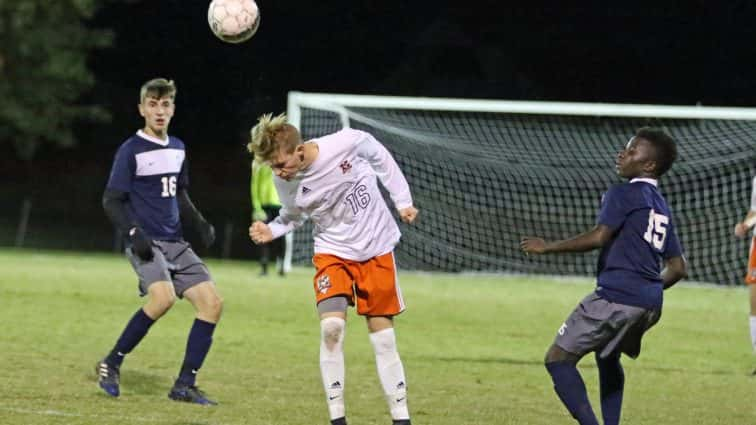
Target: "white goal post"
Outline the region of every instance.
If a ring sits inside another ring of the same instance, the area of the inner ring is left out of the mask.
[[[390,96],[342,94],[313,93],[293,91],[288,93],[287,113],[289,122],[299,128],[302,107],[326,110],[343,114],[344,124],[348,127],[347,107],[392,109],[506,113],[570,115],[620,117],[642,117],[695,119],[756,120],[756,108],[728,107],[637,104],[600,103],[520,101],[446,98]]]
[[[619,182],[612,165],[614,155],[639,126],[650,125],[663,128],[678,140],[679,159],[660,186],[669,200],[691,268],[691,279],[722,284],[735,284],[742,280],[748,256],[747,242],[732,238],[732,226],[750,207],[751,180],[756,172],[756,108],[597,103],[516,101],[310,93],[294,91],[288,93],[288,120],[300,129],[305,139],[320,136],[348,126],[372,132],[394,155],[407,176],[421,215],[417,226],[402,226],[403,240],[396,253],[402,268],[450,271],[479,271],[589,275],[594,274],[596,253],[589,254],[526,258],[519,253],[519,236],[526,234],[558,239],[591,228],[594,222],[600,196],[611,184]],[[307,263],[312,253],[309,227],[295,234],[294,262]]]

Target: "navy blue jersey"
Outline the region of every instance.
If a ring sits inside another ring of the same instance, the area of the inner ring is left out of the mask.
[[[154,239],[174,241],[182,239],[182,231],[176,194],[179,190],[188,188],[188,171],[186,165],[184,143],[178,138],[171,136],[165,141],[149,136],[140,130],[121,145],[116,154],[106,188],[129,193],[128,211],[148,236]]]
[[[603,197],[598,219],[598,223],[608,226],[614,231],[612,238],[601,250],[597,269],[597,293],[602,297],[613,302],[647,308],[661,308],[663,300],[663,286],[660,274],[663,260],[683,255],[668,205],[656,186],[656,181],[652,179],[634,179],[629,182],[611,187]]]

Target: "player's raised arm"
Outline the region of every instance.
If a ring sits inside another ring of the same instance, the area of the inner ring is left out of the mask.
[[[361,132],[361,136],[357,142],[357,155],[367,160],[383,185],[389,193],[395,206],[399,213],[402,220],[407,223],[412,223],[415,219],[418,213],[417,209],[413,206],[413,202],[409,186],[404,175],[393,157],[387,149],[369,133]]]
[[[745,237],[753,226],[756,225],[756,178],[755,176],[752,182],[751,197],[751,203],[750,208],[741,222],[739,222],[735,225],[734,232],[735,237]]]
[[[547,242],[541,238],[526,236],[521,239],[521,249],[526,253],[541,254],[567,252],[583,252],[588,251],[602,247],[606,242],[610,240],[614,232],[611,228],[602,224],[598,224],[591,230],[571,238],[559,241]]]
[[[749,210],[748,212],[741,222],[738,222],[735,226],[734,231],[734,235],[739,238],[747,236],[748,232],[756,223],[756,210]]]

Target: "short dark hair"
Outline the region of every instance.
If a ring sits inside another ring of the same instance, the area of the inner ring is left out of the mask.
[[[659,128],[643,127],[636,131],[635,137],[641,138],[647,140],[653,146],[655,151],[657,164],[655,173],[657,177],[664,175],[671,167],[674,162],[677,158],[677,149],[675,140],[665,132]]]
[[[149,95],[161,98],[167,96],[175,97],[177,90],[176,86],[173,80],[169,80],[164,78],[156,78],[148,81],[143,84],[140,90],[140,104]]]

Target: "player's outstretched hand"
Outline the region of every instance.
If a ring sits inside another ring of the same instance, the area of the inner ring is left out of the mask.
[[[129,232],[129,236],[132,244],[132,248],[139,258],[145,261],[150,261],[153,259],[152,240],[146,235],[142,229],[138,227],[134,227]]]
[[[208,248],[214,244],[216,238],[216,234],[215,229],[213,225],[205,221],[201,224],[199,232],[200,233],[200,237],[205,248]]]
[[[522,237],[520,245],[522,250],[527,254],[533,253],[534,254],[543,254],[545,251],[545,243],[544,239],[535,237],[530,237],[526,236]]]
[[[249,227],[249,235],[252,241],[256,244],[261,244],[268,243],[272,241],[272,232],[269,226],[261,221],[256,221]]]
[[[415,207],[411,206],[398,210],[401,220],[406,223],[413,223],[418,215],[418,211]]]

